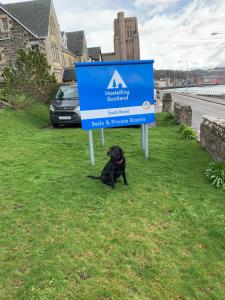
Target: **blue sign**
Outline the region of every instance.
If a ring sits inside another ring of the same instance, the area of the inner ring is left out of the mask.
[[[100,128],[127,126],[155,123],[154,106],[154,91],[153,68],[153,60],[146,61],[115,61],[111,62],[79,63],[76,64],[76,73],[78,84],[78,90],[80,101],[80,107],[82,123],[82,129],[89,130]]]

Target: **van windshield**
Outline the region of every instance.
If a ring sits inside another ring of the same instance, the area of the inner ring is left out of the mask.
[[[58,91],[57,95],[56,96],[56,100],[62,101],[63,100],[71,100],[78,99],[78,93],[77,86],[61,86]]]

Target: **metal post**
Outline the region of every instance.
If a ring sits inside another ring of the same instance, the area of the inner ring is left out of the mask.
[[[142,124],[141,127],[141,145],[143,152],[145,148],[145,142],[144,137],[145,139],[144,130],[145,132],[144,124]]]
[[[94,154],[93,139],[92,130],[87,131],[89,132],[89,150],[90,158],[92,166],[93,166],[95,165]]]
[[[104,146],[105,145],[104,134],[104,129],[102,128],[100,129],[101,137],[101,145]]]
[[[145,124],[145,128],[144,132],[145,138],[145,159],[148,159],[149,154],[148,151],[149,153],[148,149],[148,145],[149,147],[148,142],[148,124]]]

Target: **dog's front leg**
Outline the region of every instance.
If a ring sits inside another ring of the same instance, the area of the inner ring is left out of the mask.
[[[129,185],[128,184],[126,176],[126,172],[124,171],[122,174],[122,175],[124,182],[125,185]]]
[[[115,188],[115,184],[113,176],[113,173],[110,173],[110,181],[112,188]]]

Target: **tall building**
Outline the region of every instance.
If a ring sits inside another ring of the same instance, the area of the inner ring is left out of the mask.
[[[140,60],[140,48],[138,28],[138,23],[136,17],[131,17],[125,18],[124,12],[119,12],[117,19],[114,20],[114,53],[103,53],[103,61],[122,60]]]

